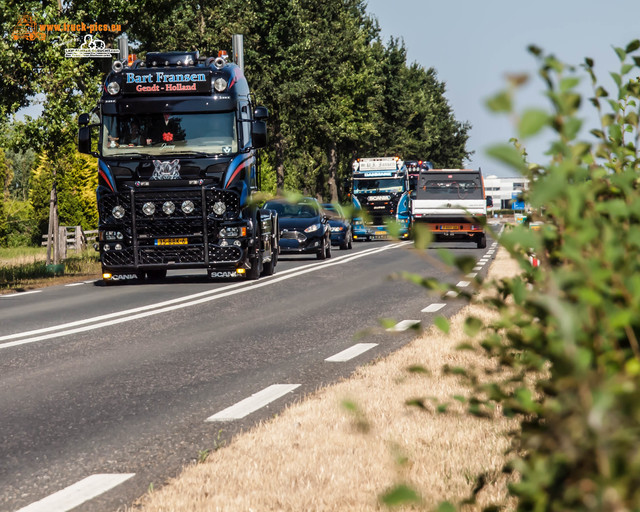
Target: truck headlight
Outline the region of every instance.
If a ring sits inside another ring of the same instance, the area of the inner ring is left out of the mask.
[[[219,238],[237,238],[242,236],[246,236],[246,228],[238,226],[233,226],[231,227],[222,228],[219,233]]]
[[[213,204],[212,208],[213,212],[217,215],[221,215],[225,213],[226,209],[226,207],[225,203],[221,201],[218,201]]]
[[[118,219],[122,219],[124,217],[125,213],[125,212],[124,208],[120,205],[116,205],[112,210],[112,214],[114,218]]]
[[[310,226],[305,229],[304,230],[305,233],[310,233],[317,230],[321,228],[321,224],[319,223],[317,223]]]
[[[214,89],[218,92],[222,92],[226,89],[227,85],[227,81],[225,79],[221,78],[217,78],[214,82]]]
[[[108,91],[110,95],[117,95],[120,91],[120,86],[118,83],[114,81],[115,82],[110,82],[107,86],[107,91]]]
[[[187,200],[182,203],[181,208],[184,214],[189,214],[193,212],[195,207],[193,202],[189,200]]]
[[[175,204],[171,201],[165,201],[162,208],[163,212],[167,215],[172,215],[175,211]]]
[[[143,204],[142,210],[145,215],[150,216],[154,214],[155,212],[155,205],[151,202],[147,202]]]

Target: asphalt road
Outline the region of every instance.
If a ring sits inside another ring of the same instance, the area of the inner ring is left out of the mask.
[[[429,296],[424,289],[391,275],[402,270],[465,286],[473,277],[443,270],[434,247],[419,252],[408,243],[371,242],[355,244],[352,251],[333,250],[333,257],[325,262],[302,256],[282,256],[275,275],[255,281],[208,281],[205,274],[170,275],[164,281],[103,287],[93,282],[47,288],[37,291],[0,297],[0,511],[112,511],[131,503],[149,489],[178,474],[182,466],[228,442],[237,433],[273,415],[304,395],[350,374],[357,367],[406,344],[416,334],[412,329],[389,332],[380,326],[377,319],[419,320],[427,327],[436,315],[449,316],[465,304],[460,298]],[[485,276],[494,248],[476,249],[473,243],[438,244],[482,261],[473,272]]]

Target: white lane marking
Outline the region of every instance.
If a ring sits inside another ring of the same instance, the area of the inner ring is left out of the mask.
[[[493,255],[495,251],[494,250],[490,250],[485,254],[489,255]]]
[[[32,291],[20,292],[10,294],[6,294],[0,295],[0,299],[4,299],[18,297],[31,294],[40,293],[43,291],[41,290],[36,290]]]
[[[443,308],[446,304],[442,303],[435,303],[428,306],[421,310],[422,312],[429,313],[436,312]]]
[[[451,290],[445,294],[445,297],[449,297],[454,298],[458,296],[458,292]]]
[[[421,323],[420,320],[403,320],[399,322],[393,327],[386,329],[389,332],[403,332]]]
[[[346,362],[377,346],[377,343],[359,343],[334,355],[330,357],[325,359],[325,361],[330,362]]]
[[[78,286],[86,284],[85,282],[78,282],[76,283],[72,283],[64,285],[66,287],[71,287]]]
[[[470,278],[474,278],[478,275],[477,274],[476,272],[471,272],[466,275],[466,277]]]
[[[84,479],[37,502],[35,502],[21,509],[16,512],[66,512],[95,497],[117,486],[134,476],[136,474],[95,474]]]
[[[488,262],[488,258],[482,258],[476,263],[480,263],[484,264]]]
[[[456,286],[459,288],[461,288],[469,286],[470,282],[468,281],[459,281]]]
[[[227,286],[165,301],[158,303],[148,305],[89,318],[67,323],[34,330],[11,334],[11,335],[0,336],[0,341],[35,335],[58,330],[65,329],[117,317],[149,310],[201,297],[210,295],[244,286],[250,286],[253,282],[242,281]],[[307,266],[297,268],[289,269],[279,273],[278,276],[282,276],[300,269],[306,268]],[[371,248],[358,253],[364,255],[380,249],[378,248]],[[352,255],[346,255],[332,259],[332,261],[338,261],[349,257]],[[262,279],[269,279],[269,277],[263,277]],[[96,280],[86,281],[90,283]],[[23,292],[26,293],[37,293],[35,292]]]
[[[475,267],[474,266],[473,271],[478,271],[482,270],[482,269],[484,265],[480,265]]]
[[[224,421],[232,421],[237,419],[241,419],[274,401],[279,398],[293,391],[301,385],[299,384],[274,384],[227,408],[213,415],[206,419],[207,422]]]
[[[0,341],[19,338],[85,324],[110,318],[126,315],[130,315],[123,318],[119,318],[81,327],[74,328],[1,344],[0,349],[16,346],[88,331],[176,310],[216,300],[266,286],[308,273],[349,262],[362,257],[400,247],[412,242],[402,242],[353,254],[322,264],[313,264],[284,271],[275,276],[255,281],[238,283],[221,288],[142,307],[60,325],[27,332],[13,334],[0,337]],[[180,304],[174,304],[185,300],[191,301]],[[190,300],[197,297],[201,297],[194,300]]]

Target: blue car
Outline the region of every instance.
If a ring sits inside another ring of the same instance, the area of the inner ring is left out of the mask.
[[[353,235],[351,223],[344,213],[340,205],[337,204],[323,203],[322,206],[326,213],[330,227],[331,233],[331,244],[339,246],[343,250],[347,250],[352,249],[352,245]]]
[[[331,257],[331,245],[330,228],[327,217],[317,200],[309,197],[305,197],[296,202],[292,202],[285,199],[273,199],[266,202],[262,208],[277,211],[280,234],[279,248],[281,254],[315,254],[319,260],[323,260]]]

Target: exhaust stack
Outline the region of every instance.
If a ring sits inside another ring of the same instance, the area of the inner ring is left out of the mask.
[[[119,54],[120,61],[125,65],[127,64],[128,60],[129,52],[128,41],[128,37],[126,33],[122,33],[118,38]]]
[[[243,34],[233,34],[232,39],[232,44],[233,62],[239,66],[244,73],[244,57],[243,38]]]

